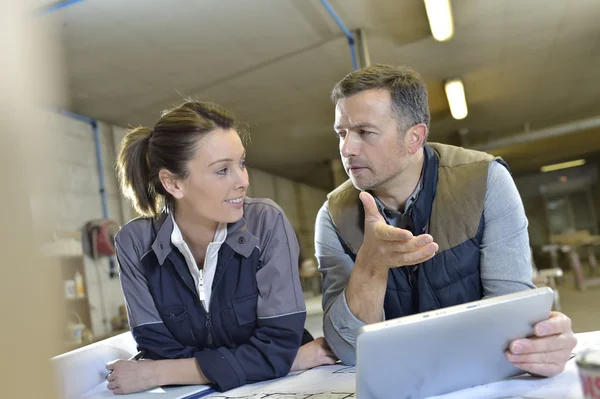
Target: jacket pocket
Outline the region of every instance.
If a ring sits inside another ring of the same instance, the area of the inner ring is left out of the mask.
[[[237,321],[240,326],[246,325],[250,323],[255,323],[257,316],[257,308],[258,292],[244,297],[232,300],[232,305]]]
[[[192,327],[186,307],[182,305],[157,305],[157,309],[166,327],[176,340],[181,344],[185,346],[196,346],[196,343]]]

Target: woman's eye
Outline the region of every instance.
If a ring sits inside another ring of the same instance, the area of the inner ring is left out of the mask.
[[[218,170],[216,173],[220,175],[225,175],[227,173],[228,169],[229,168],[225,168]]]
[[[246,165],[246,161],[245,159],[241,161],[240,167],[243,169],[245,169]]]

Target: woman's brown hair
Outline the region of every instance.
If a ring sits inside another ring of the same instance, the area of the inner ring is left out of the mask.
[[[188,163],[195,157],[197,141],[215,129],[237,129],[236,121],[232,114],[218,105],[207,102],[189,101],[177,107],[163,112],[153,128],[137,127],[128,131],[122,142],[122,146],[117,161],[117,171],[122,190],[125,196],[131,200],[136,211],[145,217],[156,217],[162,212],[164,207],[173,208],[173,198],[164,188],[159,178],[159,171],[164,168],[183,180],[189,175]]]

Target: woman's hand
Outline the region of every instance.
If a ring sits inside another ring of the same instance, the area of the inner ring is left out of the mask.
[[[138,392],[150,389],[158,386],[158,377],[154,361],[145,359],[137,361],[129,360],[119,360],[107,364],[105,367],[113,372],[107,376],[108,388],[115,394],[125,394]]]
[[[338,360],[328,346],[324,338],[320,337],[312,341],[300,347],[300,348],[292,366],[291,371],[299,371],[323,365],[330,365],[335,364]]]

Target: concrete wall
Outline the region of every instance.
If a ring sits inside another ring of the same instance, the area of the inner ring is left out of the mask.
[[[45,203],[32,203],[33,211],[54,215],[53,225],[56,231],[79,231],[88,220],[102,218],[102,204],[99,192],[99,180],[93,131],[90,125],[63,115],[48,111],[45,115],[47,124],[51,132],[59,132],[52,154],[50,169],[55,172]],[[110,278],[108,259],[93,260],[85,257],[85,269],[87,280],[87,291],[94,335],[100,337],[110,333],[110,318],[118,314],[118,307],[124,303],[118,278]],[[114,170],[115,150],[111,125],[99,123],[99,131],[109,217],[119,223],[123,223],[121,199]],[[107,323],[103,323],[102,303],[106,310]]]
[[[319,209],[323,204],[326,199],[327,191],[301,183],[267,173],[257,169],[249,169],[250,178],[250,186],[249,195],[253,197],[271,198],[280,205],[296,231],[303,256],[306,257],[314,256],[314,226],[317,213]]]

